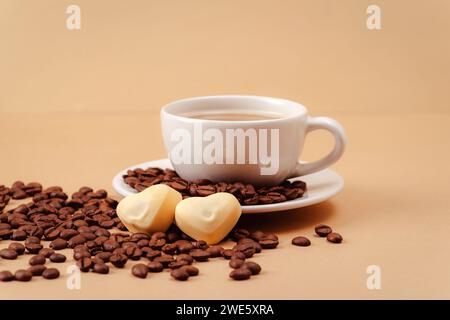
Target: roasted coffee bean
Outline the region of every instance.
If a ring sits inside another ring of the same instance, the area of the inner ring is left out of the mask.
[[[164,268],[164,266],[159,262],[152,261],[147,264],[147,266],[149,271],[152,272],[162,272]]]
[[[7,229],[2,229],[4,230],[0,230],[0,239],[1,239],[5,240],[10,239],[13,234],[13,230]]]
[[[332,232],[327,235],[327,239],[329,242],[336,243],[341,243],[343,241],[343,237],[338,233]]]
[[[170,263],[174,261],[175,261],[173,257],[174,256],[168,255],[162,255],[157,257],[156,256],[153,260],[154,262],[158,262],[160,263],[165,267],[163,268],[167,268]]]
[[[74,260],[80,260],[84,258],[91,258],[91,255],[89,251],[83,250],[77,250],[79,251],[75,251],[73,255]]]
[[[120,247],[120,245],[117,241],[113,240],[108,240],[103,243],[103,247],[105,251],[111,252]]]
[[[188,264],[192,264],[194,262],[194,258],[191,255],[187,254],[179,254],[178,256],[177,254],[176,260],[179,261],[183,260],[188,262]]]
[[[60,273],[58,269],[54,268],[46,268],[48,269],[44,270],[42,274],[43,278],[48,279],[55,279],[59,277],[60,275]]]
[[[223,253],[224,248],[218,245],[215,245],[211,246],[206,249],[208,253],[209,253],[211,258],[219,257],[222,256],[222,251]]]
[[[200,249],[205,250],[210,246],[206,243],[207,242],[203,240],[200,240],[196,241],[192,243],[195,249]]]
[[[234,249],[243,253],[244,253],[245,257],[248,258],[252,257],[256,252],[256,250],[253,244],[251,243],[243,243],[236,245]]]
[[[46,260],[45,256],[39,254],[34,256],[29,259],[29,263],[31,266],[36,265],[41,265],[45,264]]]
[[[77,261],[76,264],[79,267],[80,271],[84,272],[88,272],[91,268],[93,266],[93,262],[92,262],[91,258],[86,257]]]
[[[180,268],[187,272],[189,276],[197,276],[199,273],[199,269],[191,265],[187,265]]]
[[[160,250],[165,246],[166,242],[167,241],[163,238],[158,239],[154,240],[152,237],[152,239],[149,243],[149,245],[152,249],[156,250]]]
[[[73,248],[78,245],[83,244],[87,241],[87,240],[82,233],[71,238],[67,241],[67,247],[72,248]],[[95,236],[94,237],[95,239]]]
[[[303,236],[298,236],[294,238],[293,238],[291,243],[294,245],[299,246],[306,247],[311,245],[311,243],[309,239]]]
[[[229,266],[234,269],[236,269],[242,267],[244,265],[245,261],[240,259],[235,258],[231,258],[233,259],[230,259]]]
[[[28,252],[32,254],[38,254],[39,252],[43,247],[41,244],[37,243],[28,243],[30,244],[26,244],[25,247]]]
[[[21,189],[17,189],[13,188],[10,190],[13,190],[13,193],[11,197],[14,199],[24,199],[28,197],[27,193],[23,190]]]
[[[235,252],[235,250],[229,249],[224,249],[222,252],[222,256],[226,259],[228,260],[231,259],[231,258]],[[244,257],[245,259],[245,254]]]
[[[320,224],[315,227],[315,232],[318,236],[323,237],[325,237],[332,232],[332,228],[329,227],[329,226],[322,224]]]
[[[16,242],[14,242],[9,244],[8,249],[12,249],[13,250],[19,255],[20,255],[24,254],[25,250],[25,246],[23,244]]]
[[[51,241],[57,239],[61,231],[53,227],[44,231],[44,238],[47,240]]]
[[[75,236],[79,234],[80,233],[76,230],[72,229],[64,229],[60,232],[59,237],[65,240],[68,240]]]
[[[109,260],[116,268],[123,268],[127,262],[128,259],[126,255],[122,254],[112,254]]]
[[[136,247],[127,247],[125,253],[131,260],[139,260],[141,257],[143,253],[142,250]]]
[[[177,260],[170,263],[169,263],[168,267],[171,269],[176,269],[186,265],[189,265],[189,262],[186,260],[180,259],[182,260]]]
[[[109,262],[110,256],[111,258],[112,253],[108,252],[100,252],[98,253],[97,253],[95,257],[96,257],[104,261],[105,262]]]
[[[66,261],[66,256],[62,254],[57,253],[53,253],[49,258],[50,261],[56,263],[62,263]]]
[[[81,233],[77,236],[75,237],[81,236],[82,236],[82,238],[80,237],[80,239],[77,239],[78,244],[80,244],[80,240],[81,242],[83,237],[84,238],[86,243],[86,241],[91,241],[96,239],[96,237],[94,233],[90,232],[83,232],[85,233]]]
[[[186,254],[190,252],[190,251],[194,249],[194,246],[188,241],[184,240],[180,240],[176,242],[176,243],[178,247],[178,252],[181,253],[186,253]]]
[[[25,231],[21,230],[15,230],[11,236],[11,239],[17,241],[22,241],[26,239],[27,237],[27,233]]]
[[[248,261],[244,263],[243,267],[249,269],[251,271],[252,275],[256,275],[260,273],[261,272],[261,268],[259,264],[256,263],[251,261]]]
[[[147,277],[148,271],[148,267],[144,264],[140,263],[135,265],[132,267],[132,274],[136,277],[141,278],[143,279]]]
[[[191,251],[190,254],[193,258],[195,261],[202,262],[208,261],[209,257],[210,257],[210,253],[205,250],[199,249],[195,249]]]
[[[188,279],[189,278],[189,274],[186,270],[182,268],[177,268],[179,269],[173,269],[170,274],[173,278],[179,281],[184,281]]]
[[[15,250],[8,248],[0,250],[0,257],[4,259],[13,260],[17,258],[18,256],[17,252]]]
[[[61,250],[66,248],[67,246],[68,245],[66,240],[59,238],[52,241],[51,241],[49,246],[54,250]]]
[[[273,249],[277,247],[279,243],[278,240],[264,239],[260,241],[259,242],[259,243],[263,249]]]
[[[249,269],[244,267],[245,268],[240,268],[232,270],[229,276],[234,280],[246,280],[250,278],[252,274],[252,273]]]
[[[169,243],[171,244],[167,244],[162,247],[162,251],[167,254],[173,255],[177,253],[178,249],[178,248],[177,244],[173,243]]]
[[[45,269],[46,271],[47,267],[41,264],[37,264],[39,265],[34,265],[28,268],[27,270],[34,276],[41,276]]]
[[[1,271],[0,274],[0,281],[5,282],[9,282],[14,280],[14,275],[9,271]]]
[[[27,270],[20,269],[16,271],[14,275],[15,280],[23,282],[26,282],[31,280],[33,275],[32,274],[31,272]]]
[[[95,265],[94,263],[93,271],[100,274],[108,274],[109,272],[109,266],[104,263],[96,263]]]
[[[44,248],[40,250],[38,254],[43,255],[45,258],[49,258],[55,251],[53,249],[49,248]]]
[[[250,232],[248,230],[240,228],[241,229],[237,229],[232,232],[232,238],[236,241],[238,241],[244,238],[248,238],[250,236]]]
[[[136,243],[138,247],[142,248],[144,247],[148,247],[149,242],[150,241],[146,239],[142,239],[140,240]]]
[[[97,230],[96,229],[95,233],[94,233],[96,237],[105,237],[109,238],[111,234],[110,233],[110,232],[105,229],[101,228]]]

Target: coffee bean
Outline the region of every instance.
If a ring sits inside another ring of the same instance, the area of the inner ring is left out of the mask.
[[[91,255],[89,251],[85,250],[77,250],[79,251],[75,251],[73,255],[74,260],[78,261],[84,258],[91,258]]]
[[[0,230],[0,239],[6,240],[11,238],[12,234],[13,234],[13,230],[7,229],[2,229],[4,230]]]
[[[83,234],[79,234],[71,238],[67,241],[67,247],[72,248],[73,248],[78,245],[83,244],[87,241]],[[95,236],[94,237],[95,239]]]
[[[170,263],[169,263],[168,267],[171,269],[175,269],[179,268],[183,266],[189,265],[189,262],[185,260],[178,260],[174,261]]]
[[[179,269],[173,269],[170,274],[173,278],[179,281],[184,281],[188,279],[189,278],[189,274],[186,270],[182,268],[177,268]]]
[[[176,260],[179,261],[183,260],[188,262],[188,264],[192,264],[194,262],[194,258],[191,255],[187,254],[179,254],[178,256],[177,254]]]
[[[11,236],[11,238],[12,240],[21,241],[25,240],[27,237],[27,233],[25,231],[21,230],[15,230]]]
[[[259,243],[263,249],[273,249],[277,247],[279,243],[278,240],[264,239],[260,241],[259,242]]]
[[[232,258],[229,263],[229,266],[234,269],[236,269],[242,267],[244,265],[245,261],[240,259],[234,258]]]
[[[18,256],[17,252],[16,251],[12,249],[7,248],[5,249],[0,250],[0,257],[4,259],[13,260],[17,258]]]
[[[343,240],[342,236],[338,233],[332,232],[327,235],[327,239],[329,242],[336,243],[341,243]]]
[[[109,272],[109,266],[104,263],[96,263],[95,265],[94,263],[93,271],[100,274],[108,274]]]
[[[86,257],[77,261],[76,264],[79,267],[80,271],[84,272],[88,272],[91,268],[93,266],[93,262],[92,262],[91,258]]]
[[[231,259],[231,258],[236,251],[231,249],[226,249],[222,251],[222,256],[226,259],[228,260]],[[244,257],[245,259],[245,254]]]
[[[208,247],[206,250],[210,255],[211,258],[213,258],[222,256],[222,253],[224,249],[219,245],[215,245]]]
[[[245,257],[248,258],[252,257],[256,252],[256,250],[252,243],[243,243],[236,245],[235,250],[244,253]],[[262,244],[261,245],[262,247]]]
[[[108,240],[104,242],[103,245],[104,250],[107,251],[111,252],[120,247],[120,245],[117,241],[113,240]]]
[[[191,265],[187,265],[180,268],[187,272],[189,276],[197,276],[199,273],[199,269]]]
[[[237,229],[232,232],[232,236],[233,240],[238,241],[244,238],[248,238],[250,236],[250,232],[248,230],[240,228],[241,229]]]
[[[46,260],[45,256],[39,254],[34,256],[29,259],[29,263],[31,266],[36,265],[41,265],[45,264]]]
[[[322,224],[320,224],[315,227],[315,232],[318,236],[323,237],[325,237],[332,232],[332,230],[329,226]]]
[[[178,240],[180,241],[176,241],[176,243],[178,247],[178,251],[179,253],[183,253],[187,254],[188,253],[192,250],[194,249],[194,248],[193,244],[188,241],[184,240]]]
[[[112,254],[109,260],[116,268],[123,268],[127,262],[128,259],[126,255],[124,254]]]
[[[199,249],[195,249],[191,251],[190,254],[195,261],[203,262],[208,261],[209,257],[210,257],[210,253],[205,250]]]
[[[250,278],[252,274],[252,273],[249,269],[244,267],[245,268],[241,268],[235,269],[228,275],[234,280],[246,280]]]
[[[8,248],[14,250],[18,255],[22,255],[25,251],[25,246],[23,244],[16,242],[14,242],[9,244]]]
[[[259,264],[256,263],[251,261],[248,261],[244,263],[243,267],[249,269],[251,271],[252,275],[256,275],[260,273],[261,272],[261,268]]]
[[[49,258],[50,261],[56,263],[62,263],[66,261],[66,256],[62,254],[57,253],[53,253]]]
[[[61,250],[66,248],[68,244],[66,240],[59,238],[50,242],[50,248],[54,249],[55,250]]]
[[[0,274],[0,281],[5,282],[13,281],[14,279],[14,275],[9,271],[1,271]]]
[[[44,270],[42,274],[43,278],[48,279],[55,279],[59,277],[60,275],[60,273],[58,269],[54,268],[46,268],[48,269]]]
[[[171,244],[167,244],[162,247],[162,251],[167,254],[173,255],[177,253],[178,249],[178,248],[177,244],[173,243],[169,243]]]
[[[16,271],[14,275],[15,280],[23,282],[26,282],[31,280],[33,275],[32,274],[31,272],[27,270],[20,269]]]
[[[28,252],[32,254],[38,254],[39,252],[43,247],[41,244],[33,243],[28,243],[30,244],[26,244],[25,247]]]
[[[192,245],[193,245],[195,249],[199,249],[206,250],[209,246],[206,241],[202,240],[199,240],[192,243]]]
[[[104,261],[105,262],[109,262],[110,256],[111,258],[112,253],[108,252],[100,252],[96,254],[96,257]]]
[[[164,267],[160,262],[150,261],[147,265],[149,271],[152,272],[159,272],[163,271]]]
[[[76,230],[72,229],[64,229],[59,233],[59,237],[65,240],[68,240],[75,236],[79,234],[80,233]]]
[[[171,262],[175,261],[174,260],[173,256],[169,255],[163,255],[156,257],[152,260],[155,262],[158,262],[160,263],[165,267],[163,268],[167,268]]]
[[[48,258],[53,254],[56,252],[52,249],[50,248],[44,248],[40,250],[38,254],[42,255],[46,258]]]
[[[137,264],[132,267],[132,273],[135,277],[142,278],[146,278],[148,273],[148,269],[146,265],[141,263]]]
[[[311,245],[311,243],[309,239],[303,236],[298,236],[292,239],[292,244],[298,246],[306,247]]]
[[[34,276],[41,276],[45,269],[46,271],[47,267],[41,264],[37,264],[39,265],[34,265],[28,268],[27,270]]]

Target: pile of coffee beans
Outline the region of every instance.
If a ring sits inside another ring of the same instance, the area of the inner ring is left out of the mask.
[[[146,259],[148,263],[139,263],[132,266],[131,273],[142,280],[150,273],[160,272],[167,269],[173,279],[183,281],[199,274],[199,269],[192,264],[205,262],[215,258],[230,260],[230,265],[233,269],[230,275],[232,279],[243,280],[259,273],[261,268],[257,263],[246,260],[265,249],[272,249],[278,247],[278,237],[273,234],[267,234],[261,231],[251,232],[245,229],[236,229],[231,232],[228,238],[236,243],[232,248],[226,249],[219,245],[210,246],[204,241],[191,239],[174,225],[166,232],[157,232],[150,234],[128,232],[116,214],[117,201],[109,197],[105,190],[94,191],[91,187],[83,187],[69,196],[60,186],[54,186],[44,189],[40,183],[25,183],[18,181],[9,188],[2,186],[0,190],[5,206],[0,209],[0,240],[10,240],[9,247],[0,250],[0,258],[12,261],[23,255],[28,255],[30,268],[0,272],[0,281],[29,281],[34,277],[41,277],[45,279],[54,279],[60,276],[58,269],[47,267],[47,263],[61,263],[66,261],[67,257],[57,251],[68,248],[72,249],[74,259],[81,272],[91,272],[108,275],[110,267],[122,268],[130,261]],[[4,211],[9,199],[23,199],[32,197],[30,202],[25,203]]]
[[[222,182],[214,183],[206,179],[187,181],[178,176],[174,170],[157,168],[151,168],[143,169],[139,168],[127,171],[123,178],[126,183],[139,192],[153,185],[162,183],[168,185],[182,194],[184,198],[195,196],[207,196],[219,192],[227,192],[233,194],[239,201],[243,205],[259,205],[277,203],[302,197],[306,190],[306,184],[302,181],[297,181],[291,182],[287,180],[283,181],[280,185],[268,187],[258,187],[251,184],[245,184],[241,182],[230,183]]]

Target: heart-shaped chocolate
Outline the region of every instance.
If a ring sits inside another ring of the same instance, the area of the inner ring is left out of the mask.
[[[236,224],[242,212],[241,207],[237,199],[231,193],[217,193],[204,197],[191,197],[183,200],[176,205],[175,216],[175,220],[178,227],[185,233],[196,240],[203,240],[210,244],[215,244],[221,241],[232,229]]]
[[[116,210],[118,216],[124,225],[132,232],[141,232],[148,233],[160,231],[166,231],[172,223],[174,219],[176,205],[182,200],[182,195],[178,192],[165,184],[159,184],[150,187],[139,193],[128,196],[120,201]]]

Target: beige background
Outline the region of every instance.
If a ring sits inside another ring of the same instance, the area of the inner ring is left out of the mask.
[[[55,281],[37,280],[27,284],[17,283],[0,284],[0,298],[282,298],[293,299],[316,298],[450,298],[449,207],[450,189],[449,151],[450,123],[450,1],[224,1],[75,1],[82,9],[82,30],[68,31],[65,26],[67,1],[0,0],[0,183],[9,184],[17,179],[42,181],[45,185],[60,184],[70,192],[85,184],[110,190],[111,177],[125,166],[165,156],[159,126],[159,108],[169,101],[186,96],[234,93],[267,95],[288,98],[304,103],[314,115],[328,115],[340,121],[346,128],[350,143],[345,155],[333,168],[345,177],[346,185],[342,193],[328,202],[298,211],[245,217],[242,222],[245,226],[277,232],[282,240],[279,249],[265,252],[254,259],[263,266],[263,274],[240,284],[227,279],[229,268],[222,260],[200,265],[202,275],[185,283],[173,282],[167,274],[152,275],[144,281],[132,277],[129,270],[113,270],[110,276],[83,274],[81,291],[65,288],[66,275]],[[309,138],[302,159],[316,159],[330,148],[331,140],[325,133],[315,132]],[[346,237],[343,245],[332,245],[312,236],[313,225],[327,222]],[[369,31],[366,27],[366,7],[373,3],[380,5],[382,12],[382,31]],[[382,290],[366,289],[366,267],[373,264],[380,265],[382,272]],[[309,235],[314,243],[310,248],[297,248],[289,244],[294,235]],[[27,258],[12,262],[0,260],[0,269],[13,269],[25,266]]]

